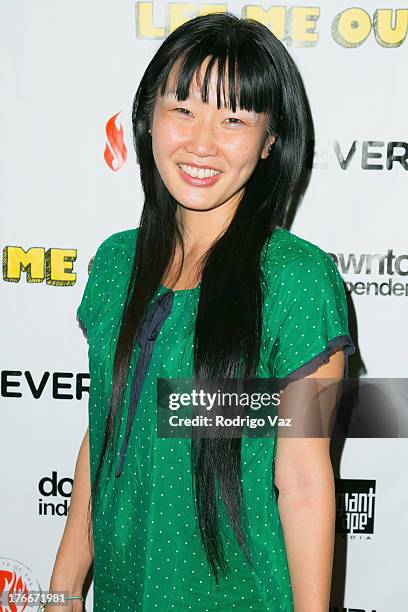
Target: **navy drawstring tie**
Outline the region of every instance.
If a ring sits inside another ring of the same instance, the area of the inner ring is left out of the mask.
[[[174,297],[173,291],[169,290],[154,301],[145,319],[144,319],[136,339],[140,347],[140,351],[133,378],[132,383],[127,421],[125,433],[121,448],[118,466],[116,470],[115,477],[119,477],[122,472],[123,463],[133,422],[143,383],[152,354],[155,341],[165,320],[171,311]]]

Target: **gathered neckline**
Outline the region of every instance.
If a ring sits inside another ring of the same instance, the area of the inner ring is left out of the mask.
[[[198,285],[192,288],[174,290],[161,284],[159,286],[166,291],[170,291],[176,295],[186,293],[191,293],[196,291],[200,288],[201,284],[200,282]]]

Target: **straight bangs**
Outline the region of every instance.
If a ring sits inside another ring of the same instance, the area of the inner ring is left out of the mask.
[[[254,41],[238,36],[230,37],[225,35],[224,40],[220,41],[216,32],[217,39],[213,40],[213,45],[209,45],[208,37],[184,50],[176,57],[179,65],[174,74],[174,82],[172,90],[178,100],[182,101],[188,98],[194,79],[201,94],[202,101],[208,104],[210,79],[213,69],[217,70],[217,107],[225,106],[235,112],[238,108],[259,113],[267,113],[272,116],[280,116],[281,99],[279,83],[272,59],[266,50],[260,46],[258,41]],[[170,72],[175,64],[174,60],[166,66],[162,76],[162,82],[160,92],[163,97],[168,92],[168,84]],[[200,77],[205,60],[209,60],[203,77]]]

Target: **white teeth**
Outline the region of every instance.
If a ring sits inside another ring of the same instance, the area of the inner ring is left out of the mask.
[[[179,167],[187,174],[192,177],[201,179],[208,178],[218,175],[220,172],[212,169],[206,168],[198,168],[183,164],[179,164]]]

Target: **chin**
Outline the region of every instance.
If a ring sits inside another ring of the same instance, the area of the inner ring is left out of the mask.
[[[207,200],[203,200],[195,201],[191,198],[178,198],[174,196],[178,204],[187,209],[194,210],[209,210],[217,206],[217,203],[212,203]]]

